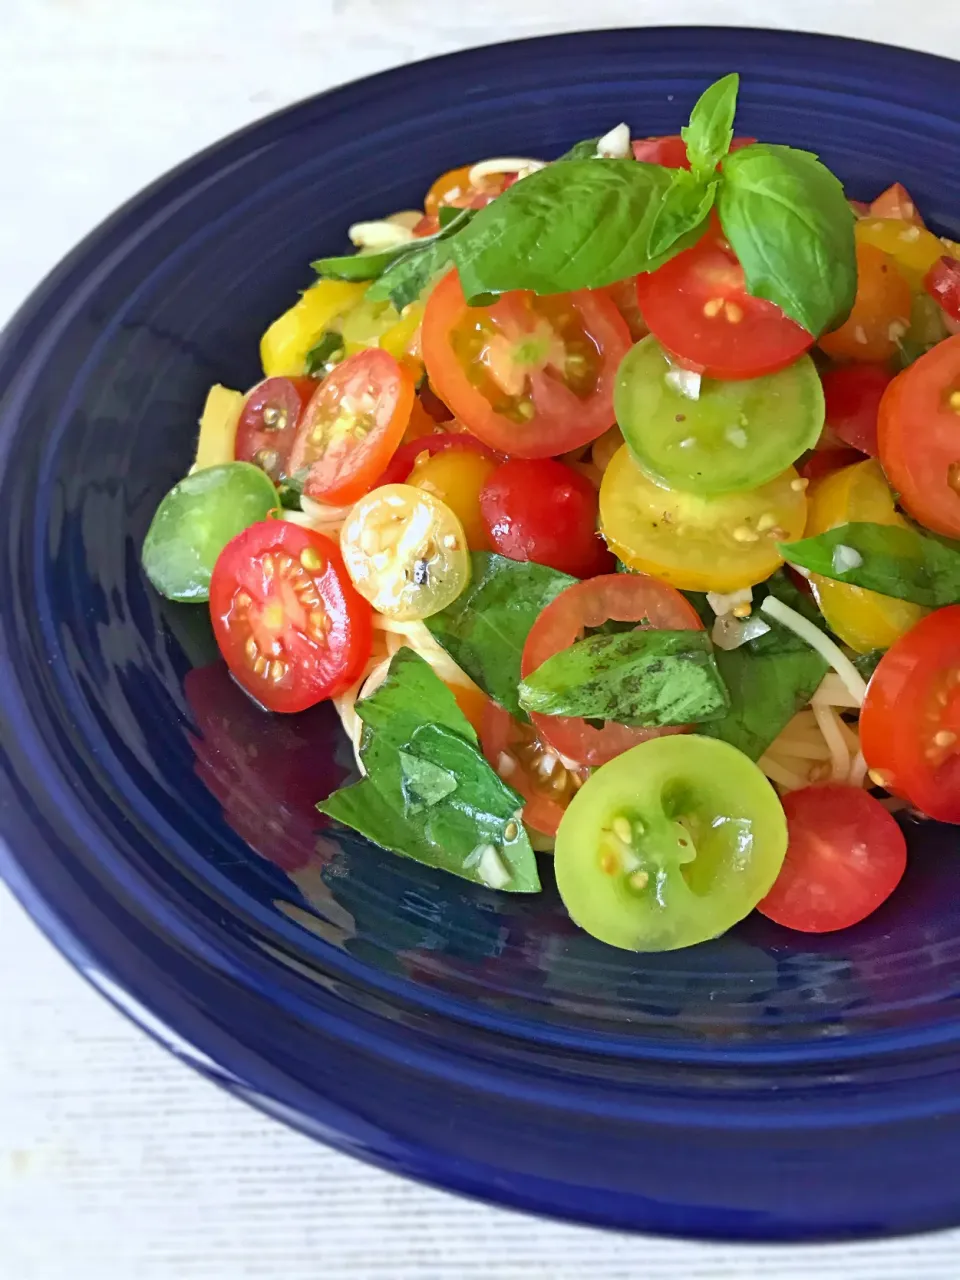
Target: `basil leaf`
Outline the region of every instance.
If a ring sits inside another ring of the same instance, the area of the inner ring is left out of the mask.
[[[305,364],[305,371],[307,375],[322,375],[330,371],[343,356],[344,350],[344,340],[341,334],[335,330],[327,330],[321,336],[315,345],[308,351]]]
[[[851,655],[851,659],[856,669],[865,681],[869,680],[887,651],[883,649],[874,649],[864,653],[856,653]]]
[[[479,884],[515,892],[534,892],[540,889],[535,857],[519,816],[524,801],[491,768],[478,748],[476,735],[445,685],[420,656],[405,647],[393,658],[385,681],[375,693],[357,703],[356,710],[364,725],[360,756],[368,775],[357,784],[338,790],[317,806],[320,811],[356,830],[387,849]]]
[[[773,649],[757,652],[748,644],[731,651],[715,650],[715,660],[730,699],[730,711],[721,719],[703,724],[698,730],[705,735],[722,739],[757,761],[798,711],[807,705],[829,668],[827,663],[817,652],[801,641],[802,649]]]
[[[458,664],[486,693],[518,719],[528,720],[517,699],[522,651],[532,625],[546,606],[577,579],[531,562],[519,562],[492,553],[476,552],[472,555],[472,578],[467,590],[447,608],[424,620],[433,636]]]
[[[600,136],[579,141],[559,157],[557,162],[602,158],[597,156],[597,148],[600,140]]]
[[[600,163],[581,158],[547,166],[512,186],[477,214],[457,236],[452,251],[468,302],[479,295],[521,289],[547,294],[600,287],[657,267],[690,244],[693,233],[668,245],[666,229],[658,238],[660,253],[651,257],[648,246],[665,194],[673,183],[674,171],[659,166],[614,158]]]
[[[365,296],[372,301],[394,301],[394,289],[401,295],[411,289],[411,276],[417,272],[426,283],[432,275],[449,263],[449,254],[436,254],[436,246],[457,233],[469,223],[475,211],[471,209],[463,209],[445,226],[432,236],[416,238],[389,249],[373,253],[363,253],[318,259],[311,263],[311,267],[322,277],[353,281],[380,281],[381,277],[393,277],[391,283],[379,286],[372,286]],[[425,256],[428,262],[414,269],[414,263]],[[405,305],[419,295],[417,291],[406,298]],[[403,309],[394,302],[398,310]]]
[[[771,144],[754,144],[730,153],[725,160],[717,204],[722,227],[744,270],[749,294],[770,300],[815,337],[841,323],[849,313],[856,295],[857,275],[853,230],[854,218],[838,179],[809,152]]]
[[[441,205],[437,211],[437,216],[440,229],[443,230],[447,229],[462,216],[463,210],[455,206],[447,205]]]
[[[897,342],[897,352],[894,359],[900,371],[908,367],[949,334],[944,319],[944,312],[934,298],[922,290],[913,295],[909,329]]]
[[[786,559],[826,578],[843,582],[931,608],[960,603],[960,552],[909,527],[868,523],[849,523],[817,536],[779,546]],[[844,552],[839,548],[848,548],[860,556],[860,564],[847,568],[836,567],[845,563]]]
[[[320,277],[356,282],[370,281],[378,279],[388,267],[409,252],[409,245],[405,243],[394,248],[372,253],[360,253],[322,258],[311,262],[311,267]]]
[[[696,178],[707,179],[714,173],[719,163],[728,154],[733,137],[733,123],[736,110],[739,81],[738,73],[731,73],[710,85],[697,102],[691,112],[689,125],[681,129],[681,136],[685,142],[692,173]]]
[[[680,169],[674,171],[670,186],[665,193],[650,230],[648,253],[652,259],[656,259],[667,251],[684,236],[694,231],[703,224],[713,206],[719,181],[701,182],[688,171]]]
[[[402,312],[405,307],[419,298],[428,288],[437,276],[451,265],[452,259],[451,241],[441,240],[432,243],[425,251],[410,253],[394,262],[369,288],[365,296],[370,301],[390,301],[398,312]]]
[[[724,717],[731,707],[715,662],[707,633],[689,630],[671,631],[638,628],[622,634],[594,636],[577,642],[547,660],[520,684],[520,705],[528,712],[616,721],[626,725],[654,727],[687,724]]]

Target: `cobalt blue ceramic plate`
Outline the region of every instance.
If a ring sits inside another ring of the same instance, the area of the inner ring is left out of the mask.
[[[190,462],[198,408],[211,381],[244,387],[258,377],[257,335],[309,279],[308,261],[342,246],[348,222],[414,204],[441,170],[485,154],[551,155],[626,118],[640,134],[672,133],[704,84],[733,68],[742,72],[740,130],[819,151],[857,196],[871,196],[894,178],[905,183],[938,230],[960,237],[960,75],[956,64],[881,46],[762,31],[650,29],[565,36],[472,51],[390,72],[301,104],[230,138],[163,179],[92,234],[33,296],[7,331],[0,353],[0,553],[6,574],[0,602],[3,876],[49,936],[100,989],[193,1065],[277,1117],[391,1169],[517,1207],[610,1226],[739,1239],[824,1239],[924,1229],[960,1223],[960,850],[955,829],[914,828],[909,876],[892,901],[857,929],[817,939],[788,934],[757,917],[709,946],[649,958],[616,952],[577,932],[550,893],[530,901],[492,895],[318,826],[313,805],[350,767],[346,741],[325,708],[288,720],[259,715],[223,675],[199,610],[165,604],[146,586],[137,552],[158,499]]]

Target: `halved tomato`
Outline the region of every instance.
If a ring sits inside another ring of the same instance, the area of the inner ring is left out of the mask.
[[[832,785],[807,787],[790,793],[782,800],[788,823],[788,846],[784,863],[771,890],[756,907],[761,914],[787,928],[810,933],[829,932],[849,927],[868,916],[888,898],[902,878],[906,865],[906,841],[898,824],[876,799],[860,788]]]
[[[275,483],[284,477],[288,458],[304,411],[319,385],[315,378],[305,377],[278,377],[266,378],[248,393],[238,421],[235,444],[235,459],[258,465]]]
[[[879,410],[878,437],[881,464],[892,486],[899,493],[901,504],[915,519],[933,531],[954,538],[960,537],[960,334],[939,343],[894,379],[884,394]]]
[[[528,636],[521,660],[521,677],[526,677],[551,657],[581,639],[587,629],[599,628],[608,621],[633,622],[638,628],[703,630],[703,625],[694,607],[675,589],[649,576],[637,574],[607,574],[573,585],[556,597],[538,617]],[[608,721],[599,729],[581,718],[534,714],[530,717],[541,739],[562,756],[586,766],[597,767],[646,739],[683,731],[683,727],[635,728]]]
[[[813,336],[785,315],[774,303],[748,294],[743,269],[726,243],[709,232],[693,247],[676,256],[653,273],[638,276],[638,300],[645,321],[662,346],[684,366],[714,378],[732,380],[752,378],[784,368],[812,345]]]
[[[856,249],[858,280],[854,305],[843,325],[819,338],[819,347],[835,359],[874,363],[887,360],[895,355],[900,341],[909,329],[912,303],[910,284],[893,257],[873,244],[863,242],[858,234]]]
[[[453,449],[471,451],[495,463],[501,457],[468,433],[436,432],[404,443],[396,452],[377,482],[377,486],[405,483],[418,462],[425,454],[431,456]]]
[[[523,796],[525,803],[523,811],[523,821],[546,836],[554,836],[567,805],[586,775],[585,769],[573,774],[559,762],[554,751],[543,742],[532,725],[522,724],[496,703],[489,701],[485,709],[480,734],[482,749],[487,760],[506,782]]]
[[[953,605],[928,615],[888,650],[878,665],[869,684],[860,717],[861,747],[873,780],[908,801],[929,816],[945,822],[960,823],[960,605]]]
[[[432,386],[466,428],[491,447],[517,457],[536,458],[558,455],[593,441],[613,424],[613,382],[619,365],[631,344],[629,329],[609,296],[597,290],[542,297],[519,291],[504,294],[492,306],[468,307],[455,271],[437,284],[427,303],[422,332],[423,355]]]
[[[942,255],[929,270],[924,278],[924,288],[929,295],[934,298],[949,319],[956,322],[960,320],[960,260],[948,255]]]
[[[287,473],[302,484],[305,495],[337,506],[353,503],[365,494],[381,474],[400,443],[412,411],[415,389],[411,375],[391,354],[373,347],[346,358],[325,377],[306,407],[287,462]]]
[[[344,691],[359,677],[371,652],[373,612],[349,580],[338,546],[322,534],[283,520],[266,520],[250,526],[227,544],[214,566],[210,589],[210,614],[218,646],[236,680],[267,709],[280,712],[297,712]]]
[[[868,208],[870,217],[884,219],[899,219],[920,227],[924,226],[923,220],[917,209],[916,205],[909,193],[900,183],[893,183],[871,202]]]

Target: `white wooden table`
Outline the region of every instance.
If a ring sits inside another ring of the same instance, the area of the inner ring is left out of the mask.
[[[960,1232],[878,1245],[783,1250],[693,1245],[615,1235],[532,1220],[416,1186],[314,1145],[228,1097],[170,1058],[89,990],[0,888],[0,1280],[238,1280],[242,1277],[419,1280],[636,1280],[953,1280],[960,1272]],[[698,22],[793,26],[903,43],[960,58],[956,0],[788,0],[726,0],[724,4],[594,0],[282,0],[0,0],[0,325],[41,275],[111,208],[168,167],[216,138],[278,106],[326,87],[412,58],[514,36],[592,25]]]

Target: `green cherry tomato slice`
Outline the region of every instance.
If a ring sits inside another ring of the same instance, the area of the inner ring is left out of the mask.
[[[784,472],[801,454],[815,445],[824,425],[824,399],[820,379],[810,358],[804,355],[787,368],[760,377],[738,381],[701,380],[696,400],[682,390],[694,375],[676,367],[652,335],[634,346],[620,365],[615,388],[615,411],[623,436],[640,466],[654,479],[669,488],[709,496],[754,489]]]
[[[689,946],[719,936],[747,915],[768,892],[780,871],[787,848],[787,822],[779,798],[759,768],[737,749],[722,741],[690,735],[650,739],[596,770],[573,799],[561,821],[556,839],[555,868],[558,888],[570,916],[585,930],[607,944],[634,951],[665,951]]]
[[[240,532],[265,518],[278,504],[277,492],[272,482],[260,468],[245,462],[231,462],[193,472],[173,487],[163,499],[154,516],[144,541],[142,559],[145,572],[155,588],[168,599],[189,602],[203,602],[208,599],[211,575],[220,552]]]

